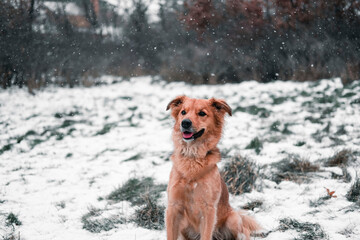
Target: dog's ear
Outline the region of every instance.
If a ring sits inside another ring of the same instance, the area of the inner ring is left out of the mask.
[[[179,96],[177,97],[170,102],[167,106],[166,110],[172,109],[181,105],[184,101],[186,97],[187,96]]]
[[[211,99],[210,100],[211,106],[215,108],[216,110],[217,111],[225,113],[228,113],[231,117],[232,115],[232,110],[230,106],[223,100],[221,99],[217,99],[213,98]]]
[[[180,107],[184,102],[186,98],[186,96],[179,96],[177,97],[170,102],[167,106],[166,110],[167,110],[171,109],[172,111],[172,115],[173,117],[177,116],[179,111],[180,111]]]

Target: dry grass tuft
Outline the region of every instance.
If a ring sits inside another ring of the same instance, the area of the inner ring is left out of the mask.
[[[145,205],[144,205],[140,208],[136,210],[135,217],[133,220],[136,224],[142,227],[149,229],[161,230],[164,229],[164,217],[165,207],[157,204],[155,199],[154,199],[148,194],[144,195],[143,196],[143,202],[145,202]]]
[[[18,226],[22,225],[22,223],[18,218],[18,216],[12,213],[8,214],[8,215],[6,219],[6,226],[14,226],[14,225]]]
[[[351,150],[345,149],[338,152],[332,157],[328,159],[325,163],[325,166],[331,167],[336,166],[347,166],[349,162],[354,160],[354,156]]]
[[[242,209],[249,210],[253,211],[255,208],[258,208],[262,206],[263,205],[263,201],[261,200],[256,200],[246,203],[246,205],[242,206]]]
[[[360,178],[357,178],[354,183],[349,190],[346,195],[346,197],[349,201],[354,202],[356,202],[360,204]]]
[[[247,145],[245,149],[254,149],[257,154],[259,154],[263,148],[263,144],[261,140],[257,137],[253,139],[252,139],[250,143]]]
[[[310,172],[316,172],[320,169],[319,165],[314,164],[305,159],[301,159],[295,156],[290,156],[290,157],[283,160],[277,163],[273,164],[273,166],[277,168],[277,171],[273,177],[273,179],[276,183],[280,183],[282,181],[293,181],[299,183],[301,183],[308,179],[308,178],[306,174]]]
[[[116,226],[116,225],[125,223],[125,219],[117,215],[110,216],[108,217],[104,217],[102,216],[103,210],[92,207],[89,207],[89,212],[82,216],[81,221],[83,225],[83,229],[93,233],[99,233],[103,231],[109,231],[117,227]]]
[[[288,218],[284,218],[280,220],[280,224],[279,229],[281,231],[285,231],[290,229],[300,233],[299,237],[294,239],[303,240],[313,240],[328,239],[327,235],[325,233],[319,224],[315,223],[304,222],[300,222],[294,219]]]
[[[255,186],[255,182],[259,174],[259,168],[256,163],[239,155],[234,157],[230,161],[225,164],[222,174],[223,177],[230,193],[237,195],[241,194],[245,192],[251,192]]]
[[[162,184],[155,184],[154,179],[150,177],[144,178],[132,178],[127,181],[123,185],[116,189],[107,196],[107,199],[115,202],[124,201],[128,201],[135,205],[140,205],[144,204],[144,200],[141,195],[147,194],[151,195],[152,198],[157,199],[160,197],[161,192],[166,190],[166,185]]]

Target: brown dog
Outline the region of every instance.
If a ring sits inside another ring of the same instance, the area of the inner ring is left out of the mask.
[[[174,152],[171,158],[173,163],[168,186],[168,206],[166,212],[167,240],[188,239],[199,239],[203,240],[222,239],[227,240],[240,239],[250,239],[251,232],[261,229],[252,218],[232,209],[229,203],[229,196],[227,188],[219,172],[217,165],[221,158],[217,145],[221,137],[225,113],[232,115],[231,109],[225,101],[216,99],[193,99],[181,95],[170,102],[166,108],[172,110],[172,115],[176,121],[173,131]]]

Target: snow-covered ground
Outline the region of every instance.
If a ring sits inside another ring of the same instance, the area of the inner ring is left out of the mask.
[[[182,83],[166,83],[146,76],[91,88],[61,88],[49,87],[32,96],[23,89],[0,90],[0,238],[12,235],[26,240],[103,239],[128,239],[145,240],[166,239],[165,230],[150,230],[139,227],[129,221],[110,230],[93,233],[83,229],[82,217],[92,208],[102,209],[105,214],[127,218],[133,215],[136,208],[125,201],[113,203],[102,199],[132,177],[153,177],[157,183],[166,184],[172,163],[167,160],[172,151],[171,130],[173,123],[169,112],[165,111],[168,102],[176,96],[184,94],[192,97],[207,98],[213,97],[225,99],[234,111],[233,117],[227,117],[225,130],[219,148],[229,156],[240,154],[256,161],[265,175],[272,172],[264,170],[293,153],[320,166],[320,171],[313,174],[308,182],[300,183],[285,181],[277,184],[269,178],[261,177],[257,188],[250,193],[230,197],[232,206],[237,208],[252,200],[261,200],[264,204],[250,212],[267,231],[273,231],[264,239],[294,239],[300,234],[293,230],[282,231],[278,229],[280,218],[291,218],[303,222],[318,223],[330,239],[357,239],[360,234],[360,210],[344,197],[360,171],[360,104],[360,83],[356,82],[344,89],[339,79],[321,81],[314,83],[277,82],[262,84],[252,81],[239,84],[228,84],[217,86],[193,86]],[[331,173],[341,174],[340,167],[325,167],[323,161],[345,148],[354,151],[355,159],[346,167],[352,178],[351,182],[332,178]],[[335,192],[335,197],[318,206],[313,206],[311,202],[327,195],[325,187]],[[245,147],[257,136],[264,144],[259,154]],[[6,226],[6,218],[11,213],[15,214],[22,224],[18,226],[14,224]],[[162,192],[161,204],[166,205],[166,193]],[[112,82],[113,77],[105,76],[103,81]],[[271,129],[275,122],[277,131]]]

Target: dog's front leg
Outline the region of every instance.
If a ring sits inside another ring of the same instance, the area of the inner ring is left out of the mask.
[[[201,235],[201,240],[212,240],[212,237],[216,220],[216,208],[214,207],[210,207],[208,206],[205,210],[204,208],[203,215],[201,221],[201,229],[200,227]]]
[[[179,236],[180,232],[180,228],[179,230],[181,220],[182,218],[183,217],[178,208],[176,205],[169,205],[166,211],[166,224],[167,236],[167,240],[177,240]]]

